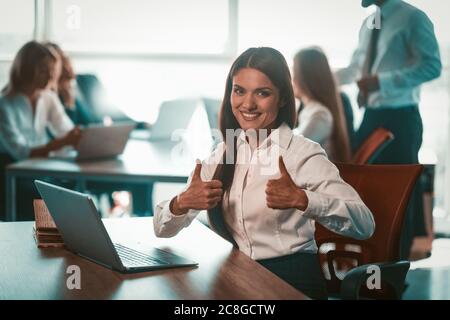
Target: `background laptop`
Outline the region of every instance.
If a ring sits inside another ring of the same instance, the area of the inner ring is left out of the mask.
[[[80,161],[115,157],[123,153],[131,132],[137,125],[133,123],[125,123],[123,124],[114,124],[110,126],[96,125],[92,125],[82,129],[82,134],[78,145],[76,149],[65,149],[59,152],[52,153],[51,157]]]
[[[71,251],[81,256],[111,269],[126,273],[139,272],[166,268],[188,266],[195,266],[197,263],[184,258],[162,250],[154,248],[151,254],[145,254],[120,244],[112,242],[100,218],[100,215],[89,195],[76,192],[37,180],[35,180],[35,184],[49,211],[64,241],[66,247]]]
[[[149,140],[152,141],[171,141],[173,133],[177,130],[185,130],[188,126],[194,112],[199,105],[200,101],[197,99],[182,99],[178,100],[164,101],[160,107],[157,119],[151,129]]]

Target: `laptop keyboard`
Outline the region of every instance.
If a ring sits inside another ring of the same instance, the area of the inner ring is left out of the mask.
[[[169,263],[160,259],[147,255],[135,250],[122,245],[116,243],[114,245],[117,252],[122,261],[123,265],[127,267],[133,267],[152,266],[165,265],[169,264]]]

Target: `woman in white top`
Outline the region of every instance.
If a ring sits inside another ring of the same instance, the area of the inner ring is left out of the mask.
[[[8,86],[4,88],[0,97],[0,165],[0,179],[4,173],[4,166],[10,162],[33,157],[47,157],[50,152],[68,145],[76,145],[80,137],[80,132],[66,115],[62,106],[56,94],[46,88],[55,68],[56,59],[53,53],[46,47],[33,41],[25,44],[18,52],[12,64]],[[21,197],[17,204],[18,214],[18,220],[33,220],[33,214],[32,199],[39,197],[31,180],[18,179],[17,187],[20,191]],[[0,186],[0,200],[3,199],[3,182]],[[50,140],[48,132],[49,130],[56,139]],[[5,211],[0,207],[0,212]]]
[[[288,66],[283,56],[275,48],[250,48],[239,56],[232,66],[227,79],[220,120],[220,126],[225,142],[220,144],[207,160],[197,164],[185,191],[172,199],[158,204],[155,211],[154,222],[155,234],[160,237],[171,237],[190,224],[200,210],[208,210],[211,226],[218,233],[233,243],[243,252],[312,298],[326,298],[326,289],[316,254],[317,248],[314,238],[315,221],[338,233],[360,239],[370,238],[374,230],[374,221],[372,215],[353,188],[342,180],[336,167],[328,160],[324,151],[319,145],[301,136],[294,136],[292,130],[296,122],[295,103]]]
[[[33,41],[27,43],[20,49],[15,58],[11,69],[9,83],[2,92],[0,99],[0,153],[7,154],[16,160],[32,157],[46,157],[50,152],[68,145],[76,145],[80,137],[80,129],[75,127],[66,114],[56,94],[46,88],[54,70],[56,59],[53,53],[47,48],[37,42]],[[47,128],[55,137],[51,142],[47,132]]]
[[[297,132],[305,137],[318,143],[325,149],[330,160],[337,162],[349,162],[351,155],[351,151],[344,111],[341,99],[326,56],[319,48],[308,48],[298,52],[294,58],[293,79],[294,93],[296,98],[301,99],[301,104],[298,119],[298,127]]]

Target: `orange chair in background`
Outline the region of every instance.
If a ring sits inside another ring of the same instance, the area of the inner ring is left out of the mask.
[[[375,219],[376,227],[373,236],[367,240],[356,240],[339,235],[316,223],[315,237],[322,266],[327,283],[328,292],[332,296],[337,296],[344,299],[359,299],[360,295],[365,297],[379,299],[399,299],[403,291],[406,274],[409,269],[409,261],[399,261],[400,238],[407,204],[414,186],[423,169],[422,165],[368,165],[336,164],[340,172],[342,178],[354,188],[371,211]],[[381,272],[381,289],[368,290],[366,284],[367,279],[375,272],[377,267]],[[347,266],[347,270],[340,270],[338,266]]]
[[[376,158],[387,145],[391,143],[395,136],[388,130],[380,127],[373,132],[364,142],[358,149],[355,153],[353,157],[351,162],[358,165],[369,164],[373,163]]]

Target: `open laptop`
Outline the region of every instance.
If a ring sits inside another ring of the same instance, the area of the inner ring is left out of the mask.
[[[160,106],[157,118],[150,131],[149,140],[154,142],[159,141],[171,141],[173,133],[179,130],[186,130],[194,113],[195,109],[199,106],[199,99],[180,99],[176,100],[164,101]]]
[[[81,137],[78,145],[76,149],[65,149],[61,151],[52,153],[50,157],[55,158],[80,161],[91,160],[115,157],[123,153],[131,132],[137,125],[133,123],[124,123],[122,124],[114,124],[110,126],[96,125],[92,125],[82,129]]]
[[[189,266],[196,266],[197,263],[154,247],[149,255],[117,243],[112,242],[104,226],[99,213],[90,196],[37,180],[35,180],[35,184],[49,211],[64,241],[66,248],[82,257],[114,270],[124,273],[132,273],[167,268]]]

